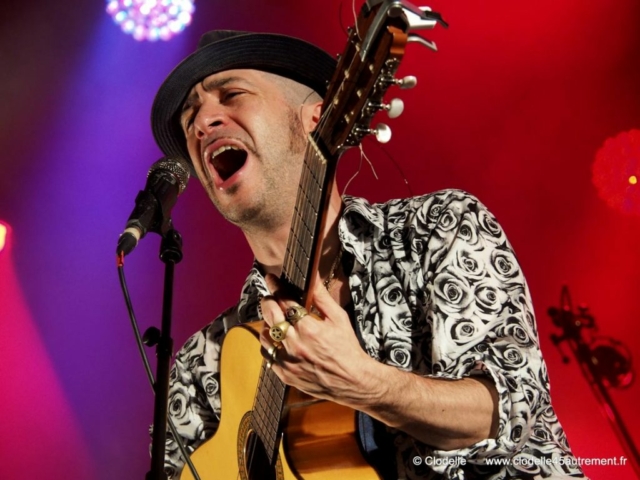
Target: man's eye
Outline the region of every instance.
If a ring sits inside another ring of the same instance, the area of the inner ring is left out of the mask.
[[[223,97],[223,101],[227,101],[232,99],[234,98],[245,92],[239,91],[229,91],[225,93]]]
[[[188,114],[190,115],[185,115],[183,118],[183,128],[186,130],[192,126],[194,122],[195,116],[193,113]]]

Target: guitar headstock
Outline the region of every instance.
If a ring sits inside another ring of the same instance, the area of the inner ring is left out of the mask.
[[[382,101],[388,88],[393,85],[408,89],[415,85],[415,76],[396,80],[395,75],[404,54],[406,43],[415,41],[434,50],[436,45],[410,31],[419,29],[434,28],[437,23],[447,26],[440,16],[428,7],[417,7],[404,0],[368,0],[363,6],[354,27],[348,30],[349,39],[344,51],[339,58],[338,64],[324,100],[322,118],[316,133],[331,156],[337,155],[346,148],[359,144],[364,136],[374,133],[382,143],[390,139],[390,128],[382,124],[374,129],[370,128],[372,118],[378,111],[387,110],[391,119],[403,112],[402,100],[395,100],[386,105]]]

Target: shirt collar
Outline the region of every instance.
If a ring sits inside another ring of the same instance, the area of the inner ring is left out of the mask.
[[[365,220],[379,229],[383,230],[384,221],[379,210],[370,204],[366,199],[344,195],[342,198],[345,206],[343,212],[343,218],[348,217],[354,214],[358,214]]]
[[[352,254],[361,265],[368,265],[371,257],[371,242],[376,230],[379,232],[384,230],[384,218],[378,208],[362,198],[346,196],[343,196],[344,208],[342,216],[339,223],[339,234],[340,240],[345,250]]]
[[[371,239],[370,232],[371,227],[383,230],[384,220],[380,210],[363,198],[344,195],[342,198],[344,203],[343,213],[339,223],[339,236],[344,248],[352,254],[358,262],[364,265],[368,264],[371,250],[369,243]],[[253,267],[244,283],[242,296],[245,301],[240,304],[252,303],[246,300],[257,295],[257,299],[270,294],[258,262],[254,260]]]

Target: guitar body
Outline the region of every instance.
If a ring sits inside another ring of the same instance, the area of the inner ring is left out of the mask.
[[[191,458],[202,480],[344,480],[377,480],[381,478],[362,456],[358,442],[355,411],[343,406],[311,397],[292,388],[288,389],[284,417],[282,421],[283,433],[275,466],[271,467],[251,426],[251,416],[263,361],[258,337],[264,322],[254,322],[230,328],[223,343],[221,355],[221,393],[222,405],[220,425],[215,435],[196,450]],[[194,480],[189,470],[186,466],[180,480]]]

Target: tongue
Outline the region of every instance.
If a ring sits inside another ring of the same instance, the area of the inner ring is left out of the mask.
[[[216,156],[213,160],[213,164],[219,176],[225,181],[241,168],[244,164],[248,154],[242,150],[235,150],[231,149],[223,152]]]

